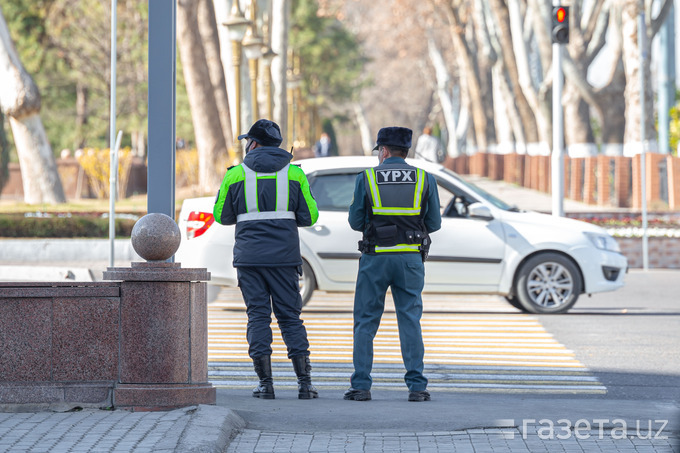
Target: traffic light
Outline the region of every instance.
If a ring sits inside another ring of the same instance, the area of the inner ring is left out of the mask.
[[[565,6],[560,6],[552,8],[552,43],[565,44],[569,42],[569,7]]]

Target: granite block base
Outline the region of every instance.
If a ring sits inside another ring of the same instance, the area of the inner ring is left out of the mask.
[[[162,262],[133,263],[131,268],[110,268],[106,276],[120,282],[0,282],[0,407],[0,411],[32,411],[51,410],[62,411],[80,407],[118,407],[133,410],[165,410],[201,404],[216,404],[216,390],[207,380],[207,320],[206,281],[211,277],[206,269],[182,269],[179,264]]]
[[[68,383],[48,381],[44,382],[0,382],[0,412],[32,412],[48,410],[55,411],[66,411],[76,408],[107,408],[113,406],[113,382],[76,382]]]
[[[114,405],[116,409],[123,409],[137,411],[171,410],[177,408],[201,404],[216,405],[216,389],[209,383],[201,384],[118,384],[114,391]]]

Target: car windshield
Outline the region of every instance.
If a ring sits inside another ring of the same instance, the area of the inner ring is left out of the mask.
[[[510,205],[491,194],[487,192],[483,189],[463,179],[455,173],[447,168],[443,168],[442,171],[450,177],[455,179],[463,188],[494,205],[497,208],[508,211],[518,211],[518,208]]]
[[[316,201],[319,210],[334,211],[348,211],[353,198],[355,182],[359,170],[346,173],[335,173],[310,175],[310,185],[311,191]]]

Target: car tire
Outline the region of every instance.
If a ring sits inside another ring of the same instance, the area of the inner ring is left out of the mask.
[[[316,288],[316,280],[313,271],[311,267],[307,261],[303,260],[302,269],[302,274],[299,279],[300,291],[302,301],[303,308],[308,302],[311,298],[313,293]]]
[[[512,306],[522,311],[523,312],[527,312],[527,311],[522,305],[517,297],[517,296],[512,295],[514,296],[505,296],[506,301]]]
[[[539,314],[554,314],[567,312],[576,302],[582,290],[582,280],[581,275],[577,267],[571,260],[564,256],[556,253],[541,253],[530,258],[518,268],[514,291],[519,302],[527,312]]]

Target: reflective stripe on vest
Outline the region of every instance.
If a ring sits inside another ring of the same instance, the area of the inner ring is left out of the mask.
[[[417,171],[417,178],[412,207],[383,207],[377,182],[376,183],[375,169],[371,168],[366,170],[367,180],[368,180],[372,203],[372,211],[374,215],[401,215],[412,216],[419,215],[421,210],[421,203],[423,192],[425,172],[418,168]]]
[[[398,244],[394,246],[375,246],[375,253],[388,252],[420,252],[420,244]]]
[[[237,222],[257,220],[282,219],[295,219],[295,213],[288,210],[289,198],[289,187],[288,174],[289,164],[280,170],[274,173],[259,173],[254,171],[244,164],[242,164],[245,176],[244,185],[244,192],[246,204],[246,213],[237,215]],[[276,180],[276,208],[272,211],[259,211],[258,200],[257,181],[258,177],[266,177],[268,176],[274,176]]]

